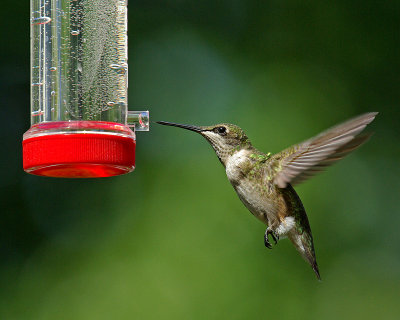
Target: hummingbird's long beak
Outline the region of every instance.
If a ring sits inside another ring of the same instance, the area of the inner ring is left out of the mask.
[[[159,121],[155,122],[162,125],[173,126],[189,130],[196,132],[199,132],[197,133],[204,131],[201,127],[189,125],[179,124],[169,122],[161,121]]]

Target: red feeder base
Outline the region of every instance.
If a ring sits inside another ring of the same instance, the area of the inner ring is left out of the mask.
[[[84,178],[107,177],[123,174],[133,171],[135,164],[135,143],[134,139],[111,134],[85,133],[71,133],[69,134],[53,134],[39,136],[28,138],[23,141],[23,167],[26,172],[36,175],[52,177],[73,178]]]

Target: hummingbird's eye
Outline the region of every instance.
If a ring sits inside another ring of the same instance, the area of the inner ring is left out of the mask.
[[[223,135],[226,134],[226,128],[222,126],[221,127],[217,127],[214,131],[219,134]]]

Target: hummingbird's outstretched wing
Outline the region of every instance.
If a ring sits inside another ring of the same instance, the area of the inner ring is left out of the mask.
[[[326,167],[339,160],[368,140],[371,134],[359,134],[371,121],[373,121],[378,112],[371,112],[359,116],[327,130],[316,136],[297,145],[291,147],[273,156],[271,163],[273,165],[275,173],[274,182],[279,188],[285,188],[289,184],[296,185],[319,172]]]

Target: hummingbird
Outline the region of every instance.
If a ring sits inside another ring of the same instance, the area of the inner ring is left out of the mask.
[[[240,199],[248,210],[257,218],[267,226],[263,238],[265,247],[272,248],[269,238],[273,239],[275,246],[280,239],[289,238],[304,260],[310,264],[318,279],[321,279],[316,259],[312,234],[308,218],[302,202],[293,187],[341,159],[367,141],[371,135],[361,133],[368,124],[374,120],[377,111],[363,114],[331,128],[305,141],[290,147],[276,154],[264,153],[255,148],[243,130],[234,124],[223,123],[211,126],[197,126],[158,121],[159,124],[186,129],[200,134],[211,144],[218,158],[224,167],[228,178]]]

